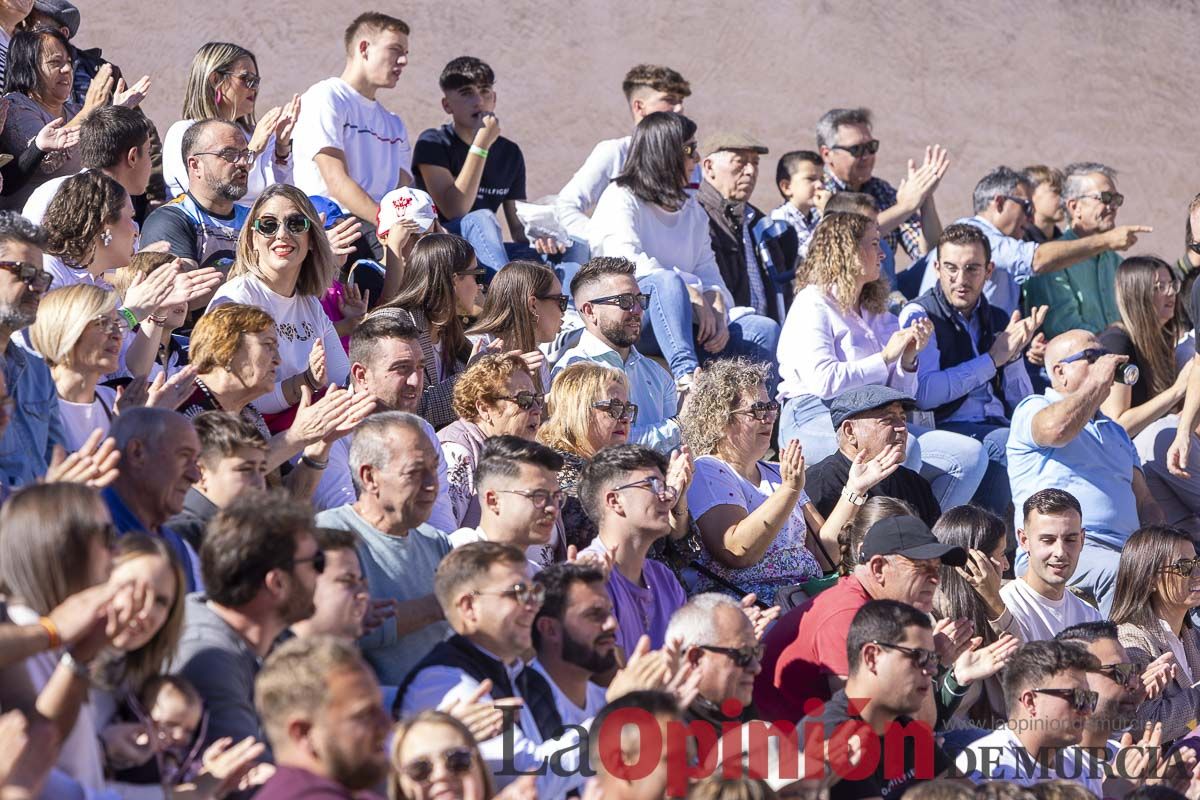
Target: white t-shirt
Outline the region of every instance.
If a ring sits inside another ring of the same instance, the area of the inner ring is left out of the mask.
[[[553,561],[553,550],[552,543],[545,545],[532,545],[527,548],[526,552],[531,574],[536,574]],[[449,534],[448,538],[452,548],[457,548],[467,544],[484,541],[489,541],[480,527],[462,527]]]
[[[605,688],[589,681],[586,690],[585,705],[582,709],[563,693],[538,659],[534,659],[529,665],[535,669],[543,676],[552,689],[555,704],[564,725],[583,726],[590,726],[591,721],[607,704]]]
[[[281,362],[277,372],[278,381],[272,393],[253,401],[256,408],[264,414],[278,413],[290,407],[283,395],[282,381],[307,369],[308,359],[315,340],[320,338],[324,344],[328,382],[345,385],[349,370],[349,360],[333,324],[325,313],[317,297],[297,294],[287,297],[276,294],[254,275],[244,274],[228,281],[219,288],[209,305],[208,310],[227,303],[241,303],[259,308],[269,313],[275,322]]]
[[[1057,633],[1077,623],[1100,621],[1104,618],[1097,609],[1089,605],[1069,590],[1065,591],[1062,599],[1055,601],[1036,593],[1028,583],[1019,578],[1009,582],[1001,588],[1001,597],[1019,627],[1023,641],[1028,642],[1052,639]]]
[[[336,148],[344,153],[348,174],[377,204],[388,191],[399,186],[401,173],[412,174],[412,145],[403,120],[376,100],[369,100],[338,77],[319,81],[302,95],[302,110],[293,134],[295,184],[307,194],[332,197],[314,161],[315,155],[324,148]]]
[[[35,224],[42,224],[48,207],[62,183],[72,176],[66,175],[50,179],[35,188],[26,201],[20,214]]]
[[[276,183],[293,184],[292,158],[285,165],[275,164],[275,138],[272,134],[249,170],[247,178],[247,192],[236,204],[249,208],[266,187]],[[188,191],[189,180],[185,163],[182,154],[182,140],[187,130],[196,122],[188,119],[175,122],[168,130],[163,140],[162,149],[163,176],[166,183],[168,197],[175,197]]]
[[[79,403],[67,401],[61,397],[58,398],[59,412],[64,428],[64,445],[69,453],[78,450],[95,429],[102,429],[106,435],[110,427],[114,414],[113,409],[116,398],[116,391],[106,386],[96,386],[95,399],[89,403]]]
[[[1080,749],[1072,747],[1062,749],[1059,753],[1060,760],[1045,768],[1036,761],[1035,754],[1030,754],[1009,728],[1003,727],[971,743],[955,760],[955,769],[977,784],[992,780],[1010,781],[1020,786],[1028,786],[1049,780],[1064,779],[1077,781],[1097,797],[1103,797],[1102,766]]]

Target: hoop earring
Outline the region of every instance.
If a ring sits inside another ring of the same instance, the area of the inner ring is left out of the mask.
[[[215,90],[214,97],[214,104],[219,107],[223,101],[224,97],[220,89],[219,88]]]
[[[105,229],[100,237],[102,245],[106,247],[110,245],[113,238],[110,229]]]

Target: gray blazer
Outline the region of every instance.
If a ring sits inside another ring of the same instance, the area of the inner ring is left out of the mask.
[[[1181,669],[1159,697],[1145,702],[1139,707],[1134,732],[1138,731],[1147,722],[1162,722],[1164,742],[1188,734],[1200,716],[1200,688],[1193,688]],[[1132,662],[1146,664],[1171,649],[1162,630],[1157,627],[1148,629],[1130,623],[1120,624],[1118,631],[1120,642],[1126,649]],[[1200,679],[1200,632],[1187,623],[1180,637],[1193,680]]]

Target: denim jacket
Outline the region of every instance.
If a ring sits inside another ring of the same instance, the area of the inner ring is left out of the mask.
[[[57,392],[48,367],[41,358],[10,341],[4,353],[3,369],[9,394],[16,401],[12,416],[0,442],[0,475],[7,490],[32,483],[45,474],[48,468],[54,444],[64,444],[64,433],[59,411]]]

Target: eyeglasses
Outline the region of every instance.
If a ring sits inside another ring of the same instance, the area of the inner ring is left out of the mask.
[[[1188,577],[1196,573],[1200,566],[1200,558],[1192,559],[1180,559],[1170,564],[1164,566],[1158,571],[1167,573],[1174,574],[1184,577]]]
[[[641,480],[620,486],[614,487],[616,491],[632,488],[644,489],[657,496],[659,500],[665,503],[674,503],[678,496],[678,490],[674,487],[667,484],[661,479],[655,476],[650,476]]]
[[[1036,693],[1047,694],[1067,701],[1075,712],[1095,712],[1099,696],[1097,692],[1091,690],[1062,688],[1062,689],[1038,688],[1030,690]]]
[[[314,555],[309,557],[292,559],[291,564],[292,568],[300,564],[307,563],[311,563],[314,571],[318,574],[323,573],[326,565],[326,555],[324,551],[318,550]]]
[[[1020,206],[1023,212],[1027,216],[1032,216],[1033,212],[1033,205],[1031,200],[1008,195],[1002,195],[1000,196]]]
[[[1102,348],[1089,348],[1074,354],[1063,359],[1058,363],[1065,364],[1073,363],[1079,361],[1086,360],[1088,364],[1093,364],[1102,357],[1111,354],[1109,350]]]
[[[497,490],[501,493],[513,494],[522,496],[530,500],[537,507],[546,508],[552,504],[556,507],[560,506],[564,498],[564,492],[558,490],[551,492],[544,490]]]
[[[13,274],[30,289],[37,292],[45,292],[54,280],[52,274],[43,270],[40,266],[26,262],[14,261],[0,261],[0,267]]]
[[[471,747],[461,746],[445,750],[436,756],[440,758],[446,770],[453,775],[464,775],[472,769],[474,762],[474,753]],[[434,760],[430,757],[421,757],[411,761],[401,767],[401,771],[411,780],[417,783],[423,783],[429,780],[432,775],[434,767]]]
[[[1174,296],[1178,294],[1181,288],[1181,281],[1178,279],[1173,279],[1165,284],[1156,280],[1153,285],[1155,292],[1169,296]]]
[[[682,149],[685,156],[690,157],[695,157],[698,153],[699,149],[697,141],[691,141],[684,144]]]
[[[298,236],[309,231],[311,226],[311,220],[302,214],[289,214],[283,221],[283,225],[289,233]],[[279,230],[281,223],[279,219],[273,216],[266,215],[255,220],[252,227],[257,232],[266,237],[274,236]]]
[[[614,420],[635,423],[638,415],[638,406],[633,403],[612,399],[612,400],[593,402],[591,408],[604,411]]]
[[[650,295],[646,293],[640,293],[636,294],[626,293],[624,294],[601,297],[591,300],[590,303],[594,305],[614,305],[624,311],[630,311],[634,309],[635,305],[640,306],[643,311],[648,307]]]
[[[192,154],[197,156],[202,155],[211,155],[216,156],[227,162],[232,164],[241,163],[248,165],[254,162],[256,155],[253,151],[248,149],[238,150],[228,148],[220,151],[210,152],[200,152]]]
[[[475,595],[508,597],[525,606],[532,605],[542,606],[545,595],[545,587],[540,584],[532,584],[518,583],[508,589],[499,591],[486,591],[476,590],[471,593]]]
[[[561,312],[565,312],[567,310],[570,298],[567,295],[561,294],[535,296],[536,300],[551,301],[556,302]]]
[[[105,336],[124,336],[129,330],[128,324],[123,316],[117,315],[102,314],[93,318],[91,322],[95,323]]]
[[[540,409],[544,407],[545,401],[542,395],[534,392],[523,391],[511,396],[497,396],[495,400],[507,400],[513,402],[522,410],[529,410],[535,406]]]
[[[725,655],[730,658],[737,667],[744,669],[750,666],[757,661],[761,661],[764,653],[764,647],[760,645],[749,646],[740,648],[734,648],[700,645],[700,649]]]
[[[261,84],[261,77],[256,74],[245,72],[235,74],[229,71],[221,71],[217,73],[227,77],[233,77],[239,80],[247,89],[254,90]]]
[[[1132,663],[1121,663],[1117,664],[1103,665],[1095,671],[1104,675],[1119,685],[1127,686],[1132,684],[1135,680],[1140,679],[1141,674],[1144,669],[1143,665]]]
[[[1200,254],[1200,242],[1189,242],[1187,245],[1188,250],[1196,254]]]
[[[876,139],[872,139],[866,142],[848,146],[838,145],[833,145],[830,149],[841,150],[846,152],[856,159],[862,158],[866,154],[875,154],[879,150],[880,142]]]
[[[780,403],[773,401],[767,402],[755,402],[749,408],[732,410],[731,414],[742,414],[752,416],[753,419],[760,422],[768,421],[773,416],[778,414],[780,410]]]
[[[904,655],[916,666],[923,671],[936,670],[939,661],[939,657],[936,651],[922,648],[912,648],[901,645],[872,640],[872,644],[888,649],[896,650]]]
[[[1123,204],[1124,200],[1124,196],[1117,192],[1110,192],[1107,191],[1103,192],[1080,195],[1079,199],[1089,198],[1098,200],[1104,205],[1119,209]]]
[[[949,263],[944,263],[938,262],[936,269],[950,277],[955,277],[962,273],[969,278],[973,279],[978,277],[983,274],[986,269],[984,265],[978,264],[970,264],[961,266]]]

